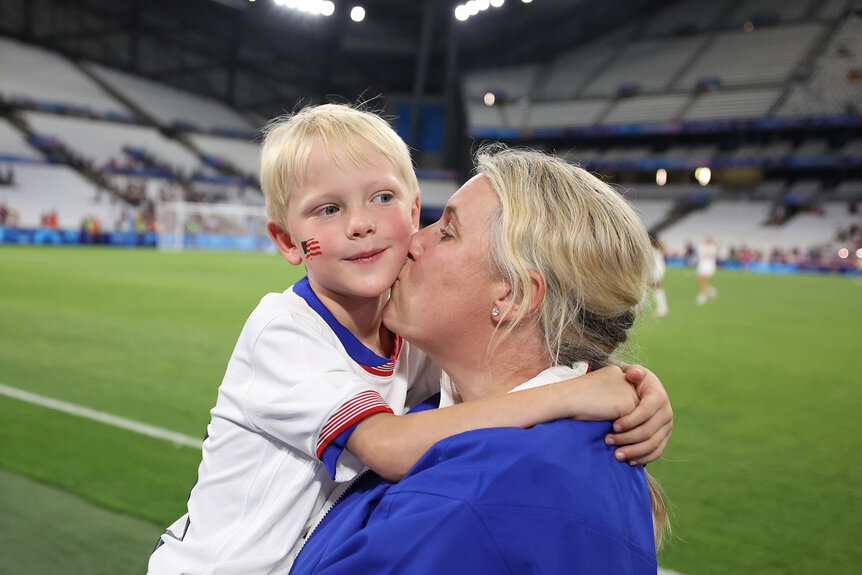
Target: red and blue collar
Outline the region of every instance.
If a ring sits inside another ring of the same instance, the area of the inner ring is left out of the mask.
[[[388,358],[380,356],[366,346],[351,332],[338,321],[312,290],[307,275],[292,286],[292,291],[302,298],[326,323],[336,335],[351,359],[372,375],[387,377],[393,375],[394,367],[402,346],[402,338],[396,334],[394,348],[392,356]]]

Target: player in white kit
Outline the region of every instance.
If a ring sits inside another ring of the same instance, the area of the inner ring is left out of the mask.
[[[307,109],[270,127],[262,151],[261,179],[267,203],[270,236],[291,265],[305,264],[308,275],[289,290],[265,296],[245,324],[228,365],[207,430],[197,482],[191,492],[187,512],[162,535],[149,563],[150,575],[182,573],[221,574],[287,573],[309,520],[320,512],[327,498],[362,471],[363,462],[388,479],[398,480],[436,440],[479,427],[527,426],[562,417],[602,420],[622,416],[619,398],[633,392],[623,375],[606,369],[541,390],[530,390],[444,409],[399,417],[403,410],[439,390],[440,371],[422,353],[382,326],[381,316],[390,288],[406,258],[410,235],[418,225],[418,187],[406,145],[381,117],[344,106],[327,105]],[[641,404],[627,419],[623,452],[632,459],[652,452],[669,434],[665,420],[666,396],[658,380],[651,376],[640,386]]]
[[[702,305],[706,303],[708,299],[717,297],[717,290],[711,285],[709,280],[715,273],[717,267],[718,249],[710,236],[706,236],[698,249],[698,257],[697,272],[699,292],[696,299],[697,305]]]
[[[651,289],[655,304],[655,308],[653,314],[656,317],[663,317],[667,315],[669,310],[665,291],[662,286],[662,282],[665,274],[666,267],[663,249],[663,245],[657,237],[650,235],[650,239],[652,247],[654,263],[653,268],[653,277],[651,283]]]

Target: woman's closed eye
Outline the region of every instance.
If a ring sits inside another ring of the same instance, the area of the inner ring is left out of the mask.
[[[444,228],[440,228],[440,232],[441,236],[440,240],[442,241],[446,241],[453,238],[454,236]]]

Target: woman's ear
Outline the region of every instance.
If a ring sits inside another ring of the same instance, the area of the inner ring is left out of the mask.
[[[267,230],[271,238],[279,250],[291,265],[300,265],[303,261],[299,250],[289,233],[284,230],[280,225],[270,219],[267,223]]]
[[[507,283],[501,282],[500,296],[494,302],[494,308],[500,312],[496,315],[492,314],[494,321],[511,321],[518,316],[524,303],[523,298],[515,300],[513,291]],[[529,270],[530,282],[530,296],[528,304],[528,308],[525,315],[531,313],[536,310],[543,300],[546,292],[546,283],[542,275],[538,272],[534,270]]]

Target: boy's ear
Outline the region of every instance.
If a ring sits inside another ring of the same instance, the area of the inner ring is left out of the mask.
[[[413,227],[413,231],[415,232],[419,230],[420,215],[421,211],[420,197],[417,195],[412,207],[411,212],[411,219]]]
[[[496,321],[510,321],[516,318],[519,314],[524,303],[520,298],[516,300],[514,297],[514,293],[509,284],[501,281],[498,296],[494,302],[494,307],[502,313],[492,319]],[[546,292],[546,283],[542,275],[538,272],[534,270],[529,270],[531,289],[531,295],[526,312],[528,314],[536,310],[543,300]]]
[[[267,230],[271,238],[279,250],[291,265],[299,265],[303,262],[299,249],[291,237],[289,233],[284,230],[280,225],[270,219],[267,223]]]

